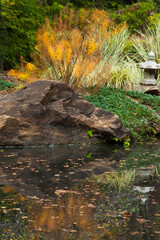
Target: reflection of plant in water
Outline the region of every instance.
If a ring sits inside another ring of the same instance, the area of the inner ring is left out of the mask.
[[[15,189],[9,186],[0,186],[0,224],[1,222],[0,229],[0,239],[3,240],[36,240],[34,239],[43,240],[47,239],[44,236],[43,232],[33,233],[27,228],[28,220],[27,210],[25,205],[26,203],[26,199],[15,191]]]
[[[40,229],[45,232],[48,237],[49,240],[52,235],[56,239],[81,239],[78,237],[86,237],[87,232],[89,231],[92,240],[95,228],[93,221],[93,205],[88,202],[87,199],[78,192],[74,191],[60,190],[56,190],[57,198],[57,202],[50,201],[40,204],[38,203],[31,207],[29,217],[31,221],[29,226],[36,231]],[[93,238],[98,239],[99,238]]]
[[[135,170],[132,170],[128,171],[114,172],[102,174],[98,176],[94,176],[94,177],[99,184],[105,186],[109,187],[110,188],[115,190],[119,190],[119,191],[130,185],[133,181],[135,177]]]
[[[97,206],[96,211],[95,218],[97,222],[101,224],[104,228],[108,228],[112,231],[117,233],[118,234],[122,234],[123,231],[125,231],[125,228],[130,219],[131,214],[135,214],[139,212],[140,206],[140,201],[138,193],[134,191],[130,188],[126,188],[117,194],[115,191],[110,191],[106,192],[106,200]]]
[[[160,180],[160,164],[159,164],[155,167],[154,172],[154,176]]]
[[[120,234],[124,234],[125,228],[125,227],[129,221],[131,215],[139,212],[140,207],[141,203],[140,198],[138,192],[134,191],[133,191],[132,187],[133,181],[135,177],[135,170],[129,170],[131,171],[126,171],[109,173],[100,175],[95,177],[96,180],[104,190],[105,192],[105,200],[98,204],[96,209],[95,218],[97,222],[101,224],[104,228],[108,228],[112,231],[117,233],[118,235]]]
[[[159,164],[160,156],[160,151],[159,146],[158,144],[156,148],[156,141],[155,143],[147,144],[146,142],[146,147],[148,147],[148,151],[145,151],[147,150],[143,148],[145,147],[140,145],[142,144],[137,145],[133,152],[132,150],[131,150],[127,159],[123,160],[120,161],[119,168],[121,170],[134,169],[132,168],[138,169],[141,167],[155,166]],[[134,146],[131,147],[134,148]],[[154,149],[153,147],[154,145]]]
[[[52,239],[57,240],[87,240],[118,239],[118,236],[125,236],[126,228],[129,228],[130,215],[134,214],[138,215],[141,204],[141,202],[139,194],[131,189],[136,170],[127,171],[126,164],[128,160],[122,160],[120,166],[122,167],[118,169],[118,171],[113,173],[103,174],[98,177],[96,177],[90,181],[86,181],[70,190],[58,189],[56,191],[57,199],[34,201],[27,201],[24,207],[23,203],[23,199],[19,200],[23,207],[27,210],[27,214],[29,221],[26,221],[27,226],[21,226],[22,239],[19,233],[17,233],[16,237],[12,236],[13,231],[8,232],[0,239],[7,240],[21,240],[25,239],[50,240]],[[151,158],[157,156],[156,163],[158,160],[158,151],[150,153]],[[129,160],[129,164],[133,163],[133,166],[138,160],[133,159],[137,157],[134,156]],[[19,223],[24,220],[21,213],[20,212]],[[8,192],[7,188],[3,188],[3,192]],[[139,153],[144,151],[139,147]],[[91,156],[91,152],[89,152],[87,156]],[[25,210],[22,215],[26,216]],[[142,163],[145,159],[141,159]],[[159,171],[157,167],[157,175]],[[131,150],[130,155],[133,154]]]
[[[67,240],[98,240],[103,239],[104,234],[109,237],[110,240],[115,238],[115,234],[111,232],[109,228],[101,226],[101,223],[95,221],[94,217],[94,213],[96,206],[96,204],[103,195],[98,185],[94,182],[87,182],[87,181],[83,184],[83,188],[82,192],[78,187],[73,190],[56,190],[57,197],[57,201],[49,201],[44,204],[35,204],[30,210],[29,218],[30,220],[30,226],[34,231],[38,231],[39,229],[45,233],[46,239],[51,239],[51,235],[55,240]]]
[[[16,191],[12,188],[8,186],[1,186],[0,189],[0,220],[1,224],[0,231],[0,235],[1,239],[5,240],[16,239],[14,240],[26,239],[27,236],[24,231],[27,220],[26,221],[27,218],[26,213],[21,210],[23,204],[24,198],[19,195],[17,195]]]

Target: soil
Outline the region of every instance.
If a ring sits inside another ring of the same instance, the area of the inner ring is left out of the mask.
[[[9,77],[8,75],[8,71],[0,71],[0,79],[5,80],[13,81],[13,78]]]

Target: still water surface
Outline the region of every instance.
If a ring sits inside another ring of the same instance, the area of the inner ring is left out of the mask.
[[[153,142],[141,143],[125,148],[121,146],[102,145],[98,146],[65,146],[50,148],[20,148],[14,149],[10,148],[0,149],[0,239],[10,239],[18,240],[22,239],[57,240],[84,240],[133,239],[135,240],[146,239],[160,240],[160,141],[157,140]],[[111,177],[109,185],[103,184],[105,177],[101,177],[103,173]],[[132,173],[134,181],[129,182],[129,177]],[[101,180],[101,184],[96,182]],[[99,176],[98,179],[94,176]]]

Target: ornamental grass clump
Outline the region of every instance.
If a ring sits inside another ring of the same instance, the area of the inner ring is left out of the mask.
[[[126,55],[126,59],[121,61],[118,63],[112,66],[112,74],[110,78],[110,79],[107,80],[106,85],[107,87],[111,87],[120,88],[126,90],[135,90],[139,88],[139,84],[141,80],[142,75],[141,74],[141,70],[138,66],[136,62],[129,57],[127,56]]]
[[[150,28],[151,27],[148,27],[145,33],[139,31],[137,35],[132,39],[133,45],[136,51],[133,57],[133,59],[137,62],[143,62],[148,60],[148,55],[152,48],[155,55],[155,62],[160,63],[160,21],[156,23],[155,23],[154,27]],[[159,82],[159,79],[158,80]]]
[[[135,65],[133,61],[133,67],[131,60],[130,61],[125,53],[125,51],[126,45],[130,35],[126,24],[122,25],[120,25],[115,28],[109,33],[107,38],[104,39],[101,48],[102,56],[100,61],[97,65],[97,66],[93,72],[88,78],[89,80],[91,77],[93,85],[103,86],[104,82],[106,86],[110,87],[120,87],[124,89],[128,89],[128,87],[131,89],[133,85],[137,83],[140,79],[134,77],[130,73],[132,68],[135,68]],[[137,70],[137,65],[136,68]]]
[[[145,33],[143,33],[139,31],[138,33],[139,35],[134,37],[133,40],[133,45],[136,51],[133,58],[136,62],[141,62],[148,61],[148,55],[152,48],[155,55],[155,62],[160,63],[160,21],[157,23],[156,23],[154,28],[148,28]],[[159,75],[157,79],[157,83],[159,86]]]
[[[155,27],[153,28],[148,27],[145,33],[139,31],[137,35],[132,39],[134,48],[136,49],[135,60],[138,61],[144,61],[148,60],[148,54],[152,48],[155,55],[155,60],[156,62],[160,62],[160,21],[157,23],[155,23]]]
[[[108,13],[103,10],[91,10],[93,11],[82,10],[75,14],[73,10],[67,10],[63,15],[61,12],[60,16],[55,18],[52,25],[47,18],[45,25],[42,26],[37,33],[37,44],[35,47],[35,51],[32,55],[33,63],[27,63],[23,60],[23,67],[19,70],[11,70],[9,74],[21,79],[26,80],[34,81],[38,79],[56,79],[65,82],[74,88],[83,87],[89,87],[95,85],[99,87],[103,86],[106,81],[110,78],[113,65],[118,62],[125,45],[125,41],[127,37],[126,25],[115,27],[114,23],[110,18]]]

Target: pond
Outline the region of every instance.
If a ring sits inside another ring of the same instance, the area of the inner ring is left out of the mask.
[[[77,240],[130,239],[160,239],[160,140],[157,139],[149,142],[141,142],[126,148],[116,145],[112,146],[107,144],[90,146],[83,145],[58,146],[50,148],[0,148],[0,238],[5,240],[9,239],[18,240],[22,239],[57,240]]]

